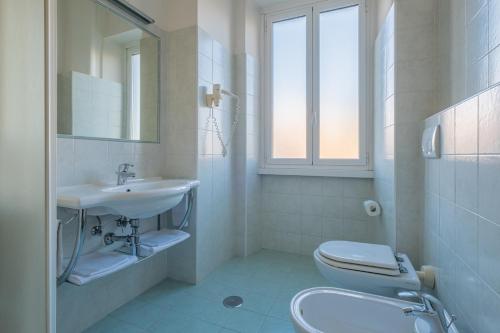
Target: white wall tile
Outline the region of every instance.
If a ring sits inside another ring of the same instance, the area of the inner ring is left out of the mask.
[[[456,168],[456,204],[476,212],[477,209],[478,177],[478,159],[477,155],[470,155],[468,156],[456,156],[455,166]]]
[[[498,0],[488,0],[489,8],[489,47],[491,51],[500,44],[500,1]]]
[[[500,242],[498,241],[500,238],[500,226],[481,218],[480,217],[478,225],[478,235],[479,239],[478,248],[478,271],[480,276],[498,293],[500,293],[500,266],[498,265],[498,261],[500,250]]]
[[[487,88],[489,83],[488,81],[489,75],[489,60],[490,54],[474,62],[468,64],[467,73],[467,94],[468,96],[476,94],[481,91]]]
[[[500,83],[500,46],[497,46],[496,48],[489,53],[488,62],[488,73],[489,85],[492,86],[496,84]]]
[[[500,87],[496,87],[485,92],[479,96],[479,153],[489,154],[492,153],[500,153],[500,138],[498,134],[500,130]]]
[[[338,218],[323,217],[322,220],[322,236],[323,240],[343,239],[344,236],[343,231],[343,220]]]
[[[468,61],[471,63],[475,62],[487,55],[489,49],[488,46],[488,24],[484,24],[488,21],[488,6],[483,6],[473,18],[472,18],[467,27],[468,57]]]
[[[333,197],[325,196],[327,197],[323,197],[323,208],[322,210],[324,215],[330,217],[337,218],[341,218],[344,216],[343,211],[343,198],[341,197]]]
[[[440,163],[439,188],[439,192],[441,196],[451,202],[455,202],[455,155],[446,155],[441,157]]]
[[[205,81],[209,82],[213,82],[213,67],[212,60],[208,57],[206,55],[200,54],[198,58],[199,59],[198,68],[199,74],[199,78]]]
[[[467,210],[457,206],[455,211],[456,225],[456,244],[457,242],[456,250],[457,254],[461,257],[464,262],[475,271],[477,271],[478,236],[477,219],[477,215]]]
[[[500,299],[499,295],[492,290],[486,285],[483,284],[479,289],[480,290],[479,301],[479,309],[478,328],[477,332],[486,333],[497,333],[500,326],[500,316],[497,314],[500,313]]]
[[[466,2],[467,22],[469,22],[478,14],[479,10],[488,4],[488,0],[467,0]]]
[[[440,198],[439,203],[439,235],[441,238],[449,248],[454,249],[456,245],[456,226],[455,209],[455,205],[451,202],[445,199]]]
[[[322,241],[321,237],[316,236],[312,236],[302,235],[301,238],[301,248],[300,253],[304,255],[312,255],[316,248],[320,245]]]
[[[434,194],[439,194],[440,182],[440,160],[434,159],[429,159],[431,160],[426,160],[426,190]]]
[[[440,118],[441,132],[441,154],[455,154],[455,112],[454,107],[445,111],[440,114],[441,120]]]
[[[500,266],[496,264],[500,259],[500,250],[499,246],[500,232],[500,213],[497,200],[500,196],[500,139],[499,116],[500,94],[497,86],[479,95],[478,123],[474,121],[474,108],[476,98],[469,99],[456,106],[455,135],[443,135],[443,146],[449,146],[448,154],[435,161],[426,160],[425,222],[423,233],[424,258],[439,257],[438,268],[437,293],[447,307],[466,320],[458,327],[465,332],[496,332],[500,327],[500,322],[496,317],[500,307]],[[439,163],[440,188],[437,194],[430,181],[436,173],[431,166]],[[454,192],[450,174],[454,174],[452,163],[455,159],[455,188]],[[447,109],[439,114],[442,120],[450,115]],[[433,221],[437,210],[439,214],[439,227]],[[456,141],[456,156],[453,152],[451,140]],[[453,125],[450,120],[447,127],[451,134]],[[475,151],[474,146],[476,142],[479,149]],[[456,199],[453,204],[453,191]],[[433,204],[439,202],[438,208]],[[436,249],[436,238],[439,245]]]
[[[474,97],[457,107],[455,111],[455,150],[456,154],[477,154],[478,136],[477,132],[478,124],[478,97]]]
[[[398,1],[395,13],[397,27],[403,26],[408,29],[411,28],[425,26],[429,26],[434,24],[434,17],[436,9],[436,2],[432,0],[421,0],[417,2],[413,1]],[[400,24],[404,21],[404,25]]]
[[[212,38],[204,31],[202,29],[198,29],[198,52],[212,59],[213,42]]]
[[[321,214],[313,215],[308,215],[302,214],[301,217],[301,227],[300,232],[302,235],[317,236],[322,236],[323,218]]]
[[[262,185],[262,210],[263,222],[266,226],[266,231],[263,231],[262,237],[268,241],[263,243],[263,247],[294,253],[298,235],[301,239],[300,253],[309,255],[320,242],[329,240],[350,238],[354,240],[376,242],[375,234],[377,223],[373,223],[367,216],[362,205],[363,198],[370,198],[374,195],[372,180],[287,176],[264,176]],[[263,235],[272,229],[279,244],[270,244],[269,236]],[[348,218],[355,221],[352,227],[346,228],[343,221]],[[292,245],[286,244],[286,238]]]
[[[493,155],[489,156],[485,155],[486,156],[479,156],[478,190],[478,213],[482,216],[496,223],[500,223],[500,210],[498,207],[498,198],[500,198],[500,155]]]
[[[498,66],[498,52],[494,52],[500,43],[499,23],[500,19],[500,12],[498,0],[457,0],[453,1],[438,1],[438,33],[439,37],[438,50],[440,69],[439,67],[440,78],[439,105],[443,108],[456,103],[493,85],[500,81]]]
[[[478,306],[480,290],[480,282],[478,276],[461,260],[457,260],[456,277],[456,286],[462,295],[456,298],[457,300],[457,305],[460,310],[462,315],[464,316],[463,321],[467,321],[472,327],[477,327],[477,324],[479,315]]]
[[[456,262],[458,258],[454,256],[451,250],[444,242],[440,241],[439,244],[438,257],[439,255],[438,266],[439,268],[437,278],[437,287],[438,295],[443,302],[448,306],[448,308],[455,306],[457,293],[456,292]]]

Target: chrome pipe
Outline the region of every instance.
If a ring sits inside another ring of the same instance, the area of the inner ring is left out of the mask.
[[[72,254],[69,262],[67,266],[61,275],[57,279],[57,286],[58,286],[64,283],[73,271],[76,265],[85,239],[84,234],[84,230],[86,222],[86,210],[81,208],[78,212],[78,226],[77,233],[74,245]]]
[[[191,215],[193,203],[194,201],[194,196],[193,189],[192,189],[187,193],[188,199],[188,206],[185,214],[182,221],[179,225],[178,230],[182,230],[186,225]]]

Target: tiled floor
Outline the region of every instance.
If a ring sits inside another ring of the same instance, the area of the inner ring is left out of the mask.
[[[289,317],[289,304],[291,299],[298,291],[310,287],[328,285],[318,272],[313,262],[312,256],[302,256],[264,250],[252,256],[234,259],[224,264],[196,286],[186,284],[170,280],[166,280],[115,311],[86,331],[94,333],[167,332],[180,332],[184,333],[197,332],[210,333],[214,332],[269,333],[283,333],[294,332]],[[227,309],[222,304],[223,297],[237,295],[244,297],[244,303],[241,308]]]

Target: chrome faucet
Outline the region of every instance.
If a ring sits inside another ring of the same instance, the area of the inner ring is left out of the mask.
[[[118,170],[116,173],[117,177],[117,185],[122,185],[126,184],[128,179],[130,178],[134,178],[135,177],[135,173],[129,171],[129,168],[134,167],[134,165],[129,163],[124,163],[119,165]]]
[[[413,291],[402,291],[398,293],[398,297],[404,299],[414,299],[421,303],[414,306],[406,307],[402,309],[403,313],[407,316],[413,315],[414,316],[421,316],[438,317],[441,325],[445,332],[447,332],[451,326],[457,319],[455,315],[450,315],[448,320],[444,310],[444,306],[440,300],[430,294]]]

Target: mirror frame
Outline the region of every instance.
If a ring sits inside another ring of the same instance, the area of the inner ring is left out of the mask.
[[[156,27],[154,23],[146,24],[136,17],[122,9],[111,1],[105,0],[84,0],[93,2],[97,5],[109,10],[118,16],[126,20],[136,26],[140,29],[154,36],[158,41],[158,53],[157,57],[158,65],[157,94],[158,98],[157,109],[157,124],[156,128],[157,132],[157,140],[155,141],[119,139],[99,137],[77,136],[66,134],[61,134],[57,133],[57,138],[61,138],[85,140],[110,141],[117,142],[148,143],[152,143],[159,144],[161,140],[160,141],[161,132],[160,134],[161,110],[163,109],[162,88],[162,71],[163,73],[162,55],[165,48],[162,30]]]

